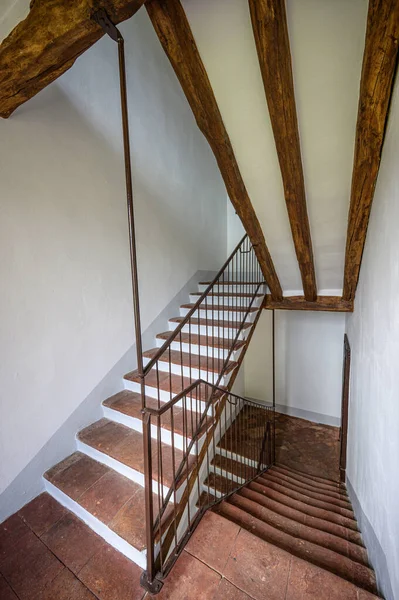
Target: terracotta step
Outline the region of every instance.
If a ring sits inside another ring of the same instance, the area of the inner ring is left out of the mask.
[[[231,280],[229,281],[220,281],[219,284],[222,285],[261,285],[262,283],[263,282],[251,281],[237,281]],[[211,281],[209,281],[204,282],[199,282],[199,285],[209,285],[213,282]],[[215,285],[218,286],[217,282]]]
[[[242,329],[246,329],[252,326],[254,323],[246,323],[237,325],[232,323],[227,320],[218,320],[199,318],[191,318],[189,322],[193,325],[198,325],[210,327],[217,329],[226,328],[238,329],[242,326]],[[173,317],[168,321],[179,323],[186,317]]]
[[[200,335],[196,334],[190,334],[185,332],[181,332],[181,339],[182,343],[189,344],[193,346],[206,346],[214,348],[219,348],[223,350],[229,350],[232,342],[226,338],[223,338],[208,336],[204,334]],[[168,331],[158,334],[156,337],[163,340],[168,340],[174,332]],[[246,344],[246,340],[238,340],[234,347],[234,352],[240,349]],[[173,341],[180,342],[180,335]]]
[[[285,475],[291,479],[311,486],[322,491],[331,491],[347,498],[347,492],[343,484],[342,485],[330,484],[326,484],[318,482],[312,479],[307,478],[305,474],[301,475],[292,471],[288,470],[288,468],[274,465],[272,469],[277,472]]]
[[[214,305],[206,303],[202,303],[198,308],[198,310],[216,311],[223,312],[228,312],[247,313],[245,312],[251,313],[259,311],[259,307],[250,307],[252,308],[244,307],[239,307],[227,305],[220,305],[218,304]],[[180,308],[190,309],[194,308],[195,304],[194,303],[182,304]]]
[[[284,485],[278,484],[262,476],[261,476],[255,480],[263,485],[280,492],[292,498],[314,507],[325,509],[329,511],[348,518],[354,520],[353,516],[353,512],[327,502],[311,498],[304,494],[289,489]]]
[[[262,539],[294,555],[329,571],[372,593],[377,594],[376,582],[374,573],[371,569],[329,549],[305,540],[296,538],[267,524],[227,501],[223,501],[215,507],[215,511]]]
[[[107,399],[102,405],[128,416],[142,421],[143,417],[142,409],[141,394],[124,390]],[[193,432],[195,433],[198,427],[201,416],[198,412],[186,410],[180,407],[173,407],[173,430],[182,436],[192,438]],[[159,423],[162,428],[172,432],[172,411],[169,410],[159,417]],[[153,409],[158,409],[162,404],[155,399],[150,397],[146,397],[146,407]],[[157,427],[158,422],[157,417],[151,417],[151,423]],[[205,422],[201,431],[205,431],[206,426]]]
[[[212,297],[216,296],[225,297],[249,298],[256,297],[261,297],[265,294],[240,293],[234,292],[214,292],[207,294],[207,297]],[[192,292],[191,291],[190,296],[200,296],[204,293],[202,292]]]
[[[216,473],[210,472],[207,478],[204,483],[204,487],[207,489],[209,485],[210,489],[211,487],[210,494],[212,489],[218,491],[224,495],[232,492],[236,490],[241,484],[233,481],[223,476]]]
[[[76,452],[47,471],[44,476],[47,480],[71,498],[96,518],[138,550],[142,551],[146,548],[145,533],[145,505],[144,488],[110,468],[98,462],[83,454]],[[167,526],[172,516],[172,506],[167,508],[162,521],[163,527]],[[159,513],[159,497],[154,493],[154,519]]]
[[[211,465],[220,469],[223,471],[230,473],[244,479],[248,480],[256,476],[257,472],[257,469],[248,465],[244,464],[243,462],[237,461],[232,458],[223,456],[217,453],[211,461]]]
[[[346,487],[337,480],[333,480],[321,477],[306,473],[285,465],[281,463],[277,463],[276,466],[281,467],[291,472],[292,474],[296,474],[308,479],[311,479],[312,481],[332,486],[339,487],[337,488]]]
[[[221,373],[225,362],[223,359],[195,354],[191,353],[181,352],[177,350],[171,350],[167,349],[158,360],[189,368],[196,369],[216,373]],[[154,358],[158,353],[160,348],[154,348],[144,352],[143,356],[150,359]],[[237,362],[229,361],[225,368],[225,374],[229,373],[237,366]]]
[[[263,484],[257,480],[248,484],[248,488],[287,507],[295,509],[301,512],[305,515],[325,520],[343,527],[354,532],[356,534],[358,534],[358,530],[356,521],[326,509],[310,505],[302,500],[294,498],[286,494],[285,493],[283,488],[279,490],[273,489],[268,485]]]
[[[123,465],[135,470],[143,474],[144,470],[143,438],[141,434],[125,426],[106,419],[101,419],[78,433],[77,437],[80,441],[105,454],[111,457]],[[174,454],[171,447],[161,442],[162,470],[162,476],[163,484],[168,487],[172,485],[174,473],[173,464],[174,463],[176,472],[183,458],[183,452],[174,447]],[[152,456],[153,466],[153,480],[160,481],[158,473],[158,461],[159,457],[158,452],[158,445],[154,440]],[[191,468],[195,463],[195,456],[190,456],[189,462]]]
[[[269,525],[296,538],[304,540],[331,550],[365,566],[369,566],[366,549],[356,544],[351,544],[346,540],[329,532],[313,528],[265,507],[247,496],[238,492],[229,498],[228,502]]]
[[[286,487],[286,488],[303,494],[310,498],[327,502],[331,504],[352,511],[351,504],[347,500],[343,500],[334,497],[329,494],[315,492],[307,487],[300,485],[293,484],[288,478],[285,478],[277,473],[271,469],[263,476],[267,479]]]
[[[189,377],[182,377],[176,374],[171,374],[160,370],[152,369],[149,374],[145,377],[145,385],[168,392],[173,396],[178,394],[190,386],[195,380],[191,381]],[[212,391],[211,385],[201,384],[188,394],[187,398],[192,397],[202,401],[207,401]],[[141,380],[137,370],[135,370],[125,375],[124,378],[135,383],[141,383]],[[215,398],[220,398],[223,392],[215,392]]]
[[[217,502],[217,498],[207,491],[203,491],[200,495],[200,496],[196,504],[197,508],[201,508],[205,506],[209,507],[211,505]]]

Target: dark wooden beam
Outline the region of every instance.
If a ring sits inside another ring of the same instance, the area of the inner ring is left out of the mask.
[[[295,248],[302,279],[304,294],[308,301],[316,301],[317,289],[311,237],[307,209],[296,108],[288,31],[285,6],[285,0],[249,0],[249,4],[253,30],[268,107],[282,176],[286,204]]]
[[[77,58],[105,34],[102,30],[90,17],[100,8],[105,8],[112,21],[116,24],[127,19],[137,12],[145,0],[87,0],[83,2],[76,0],[32,0],[31,9],[26,19],[18,24],[0,46],[0,116],[7,119],[16,108],[31,98],[71,67]]]
[[[282,290],[259,222],[249,197],[239,170],[238,165],[211,86],[183,8],[179,0],[148,0],[145,5],[156,32],[176,74],[193,112],[199,128],[206,138],[214,154],[231,201],[254,247],[266,281],[274,299],[282,299]]]
[[[318,296],[315,302],[308,302],[304,296],[299,296],[285,297],[280,301],[274,301],[270,295],[267,295],[265,300],[264,307],[266,309],[296,310],[315,311],[342,312],[353,312],[353,301],[344,301],[341,297],[333,296]]]
[[[373,197],[378,174],[395,72],[397,66],[399,31],[399,2],[395,0],[369,0],[366,36],[360,87],[350,205],[349,209],[343,289],[343,299],[352,301],[355,297]]]

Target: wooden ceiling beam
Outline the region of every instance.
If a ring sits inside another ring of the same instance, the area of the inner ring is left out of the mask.
[[[398,56],[399,24],[399,2],[395,0],[369,0],[365,45],[360,86],[350,204],[348,220],[343,289],[343,300],[354,300],[357,286],[371,208],[378,174],[389,108]]]
[[[302,279],[304,294],[308,301],[314,301],[318,298],[311,236],[306,203],[306,198],[294,89],[289,38],[285,6],[285,0],[249,0],[249,5],[254,35],[265,92],[282,176],[285,198],[296,254]]]
[[[103,31],[91,18],[93,13],[104,7],[112,21],[116,24],[129,18],[141,7],[145,0],[87,0],[83,2],[75,0],[71,1],[61,0],[32,0],[31,9],[26,19],[19,23],[0,45],[0,117],[7,118],[22,104],[31,98],[70,68],[78,57],[104,35]]]
[[[259,222],[247,192],[211,86],[185,13],[179,0],[148,0],[145,5],[150,18],[165,52],[175,72],[190,105],[199,128],[207,140],[214,154],[231,201],[253,245],[265,279],[274,299],[282,299],[282,290]]]
[[[308,302],[304,296],[285,297],[280,301],[275,301],[267,294],[264,306],[265,309],[296,310],[315,311],[342,312],[353,312],[353,301],[344,301],[341,297],[331,296],[318,296],[315,302]]]

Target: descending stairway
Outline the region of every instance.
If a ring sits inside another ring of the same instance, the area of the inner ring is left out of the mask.
[[[264,541],[274,545],[297,557],[335,574],[360,588],[373,594],[377,594],[375,574],[368,562],[367,553],[358,530],[351,504],[344,485],[338,482],[309,475],[279,464],[259,475],[239,490],[218,504],[213,510],[223,517],[235,523]],[[216,475],[209,481],[209,492],[217,495],[229,485],[230,476],[225,472],[226,476]]]
[[[146,565],[145,518],[144,507],[144,467],[140,378],[136,370],[124,376],[124,390],[103,401],[103,418],[79,432],[76,439],[77,451],[44,474],[47,491],[84,521],[106,540],[144,569]],[[146,405],[153,409],[168,401],[199,378],[212,383],[217,381],[224,363],[229,354],[229,345],[238,332],[250,302],[254,300],[225,367],[220,385],[227,386],[230,378],[236,369],[264,297],[264,291],[253,297],[259,283],[245,283],[246,293],[237,293],[243,287],[238,281],[227,281],[217,286],[193,317],[189,324],[183,327],[181,334],[158,361],[158,369],[150,371],[145,380]],[[162,482],[165,495],[173,480],[173,465],[180,464],[184,450],[199,422],[199,416],[204,409],[207,398],[197,394],[184,418],[182,408],[174,407],[174,446],[173,451],[170,412],[161,417],[161,448],[153,445],[153,464],[154,514],[158,511],[160,494],[156,455],[161,450],[163,458]],[[190,296],[190,302],[180,306],[180,316],[169,319],[169,331],[160,332],[156,337],[157,346],[144,352],[145,364],[152,359],[208,286],[210,282],[202,282]],[[169,519],[170,511],[166,511],[162,523]],[[158,433],[154,427],[151,432],[154,439]]]

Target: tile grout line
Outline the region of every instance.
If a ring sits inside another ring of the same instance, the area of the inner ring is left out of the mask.
[[[293,556],[291,556],[288,570],[288,574],[287,578],[286,587],[285,591],[284,600],[287,600],[288,589],[291,572],[293,559]]]

